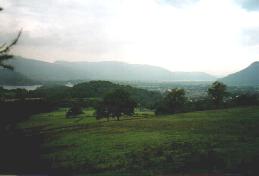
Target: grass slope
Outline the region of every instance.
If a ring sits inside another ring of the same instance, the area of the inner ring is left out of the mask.
[[[42,157],[47,158],[51,163],[51,167],[59,171],[65,171],[75,173],[87,173],[93,175],[164,175],[179,172],[191,173],[200,172],[226,172],[231,173],[236,172],[248,174],[252,175],[258,172],[259,154],[259,107],[249,107],[245,108],[237,108],[220,110],[188,113],[156,117],[150,112],[139,113],[132,119],[127,119],[119,121],[96,121],[93,115],[93,110],[85,110],[85,114],[77,119],[65,119],[65,109],[50,113],[37,115],[33,116],[30,120],[20,124],[19,127],[29,134],[35,134],[39,133],[43,134],[45,138],[45,142],[43,146]]]

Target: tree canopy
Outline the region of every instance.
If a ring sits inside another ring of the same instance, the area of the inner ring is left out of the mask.
[[[184,89],[180,89],[176,88],[175,89],[171,89],[162,101],[158,106],[156,110],[156,113],[159,114],[167,114],[182,112],[184,111],[187,98],[186,98],[185,94],[185,90]]]
[[[223,99],[227,94],[226,90],[227,86],[224,84],[218,81],[215,81],[211,86],[210,88],[209,86],[208,92],[209,98],[210,96],[215,106],[218,108],[223,101]]]
[[[119,119],[122,115],[125,115],[132,116],[134,112],[134,108],[136,107],[136,102],[131,98],[129,93],[123,89],[117,89],[107,94],[103,99],[98,105],[96,108],[96,115],[97,119],[104,118],[110,119],[108,117],[117,118],[118,121]]]

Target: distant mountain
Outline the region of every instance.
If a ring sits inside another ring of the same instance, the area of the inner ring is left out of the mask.
[[[15,57],[15,58],[8,61],[7,63],[13,66],[14,66],[16,72],[18,72],[29,78],[33,80],[42,81],[63,81],[70,80],[76,77],[76,76],[74,72],[65,68],[60,65],[42,61],[30,59],[26,59],[21,57]]]
[[[0,85],[24,85],[35,84],[36,82],[29,79],[25,76],[20,73],[13,71],[7,70],[9,69],[0,69]]]
[[[251,65],[244,69],[240,71],[233,74],[231,74],[219,80],[229,85],[240,86],[258,86],[259,84],[259,62],[255,62],[251,64]]]
[[[215,77],[205,73],[199,72],[172,72],[163,68],[155,66],[135,64],[129,64],[121,62],[108,61],[102,62],[67,62],[57,61],[55,63],[71,69],[76,69],[81,76],[87,74],[89,79],[94,79],[92,80],[100,79],[109,80],[132,81],[211,81],[216,79]]]
[[[154,66],[147,65],[133,64],[129,64],[121,62],[108,61],[102,62],[69,62],[59,61],[52,63],[37,60],[27,59],[21,57],[17,57],[14,59],[7,62],[15,67],[15,71],[20,73],[31,79],[39,81],[57,81],[80,80],[99,80],[122,81],[212,81],[216,79],[215,77],[205,73],[199,72],[172,72],[163,68]]]
[[[216,77],[206,73],[202,72],[172,72],[173,74],[173,81],[215,81],[216,79]]]

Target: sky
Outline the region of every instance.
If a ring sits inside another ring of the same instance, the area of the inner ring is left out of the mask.
[[[16,36],[18,31],[22,28],[23,32],[18,44],[13,49],[13,54],[35,59],[53,62],[57,60],[74,61],[120,61],[135,64],[145,64],[159,66],[174,71],[199,71],[217,75],[225,75],[243,69],[255,61],[259,61],[259,0],[253,0],[36,0],[0,0],[0,6],[5,9],[0,14],[0,43],[8,42]]]

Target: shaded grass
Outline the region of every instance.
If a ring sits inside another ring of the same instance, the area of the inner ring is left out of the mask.
[[[57,171],[68,171],[72,173],[86,173],[94,175],[155,175],[179,172],[236,172],[251,175],[258,172],[259,144],[259,107],[248,107],[246,108],[237,108],[188,113],[155,117],[152,112],[137,112],[134,118],[127,118],[124,120],[107,122],[104,120],[96,121],[93,115],[94,111],[90,109],[85,110],[85,113],[78,118],[72,119],[65,118],[66,109],[61,109],[55,112],[36,115],[32,117],[26,122],[19,124],[19,128],[24,130],[24,132],[33,135],[40,133],[44,134],[45,140],[43,147],[42,157],[49,160],[53,169]]]

